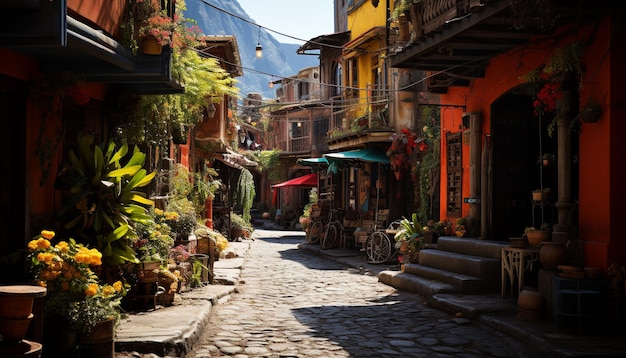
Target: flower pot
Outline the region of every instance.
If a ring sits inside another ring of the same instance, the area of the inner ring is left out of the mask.
[[[531,246],[537,246],[541,244],[542,242],[549,241],[551,237],[551,233],[550,231],[542,230],[531,230],[526,233],[526,236],[528,240],[528,244]]]
[[[399,249],[399,252],[404,254],[404,253],[408,252],[409,248],[408,246],[408,242],[405,240],[403,240]]]
[[[2,335],[4,341],[18,342],[24,339],[30,324],[34,316],[31,312],[27,318],[18,318],[14,319],[6,318],[0,318],[0,335]]]
[[[158,41],[157,39],[151,36],[143,37],[140,43],[141,52],[144,54],[149,55],[159,55],[162,53],[163,47]]]
[[[559,265],[566,263],[567,259],[567,250],[565,246],[557,242],[545,241],[540,244],[539,259],[541,264],[544,269],[552,270],[556,270]]]
[[[115,349],[114,345],[115,329],[115,320],[112,319],[99,322],[94,326],[89,334],[81,337],[79,346],[80,357],[101,358],[110,358],[114,357]]]
[[[540,190],[536,190],[532,191],[532,200],[536,202],[547,201],[550,195],[551,191],[551,189],[547,188],[546,189]]]
[[[32,311],[34,300],[36,298],[42,297],[46,295],[47,289],[39,286],[25,285],[0,286],[0,318],[5,319],[24,319],[28,318]]]

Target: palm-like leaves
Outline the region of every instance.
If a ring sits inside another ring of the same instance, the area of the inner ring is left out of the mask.
[[[156,172],[148,173],[143,167],[146,156],[136,146],[128,160],[124,161],[130,151],[126,143],[117,148],[113,141],[101,146],[94,145],[93,137],[88,135],[78,135],[78,153],[69,151],[70,162],[57,179],[56,186],[62,190],[68,190],[71,195],[60,213],[65,220],[64,228],[81,237],[86,243],[94,245],[102,252],[104,261],[111,264],[119,264],[127,261],[138,262],[134,251],[128,244],[126,238],[133,230],[133,222],[149,222],[152,218],[145,207],[155,204],[145,194],[137,189],[147,186],[155,178]]]

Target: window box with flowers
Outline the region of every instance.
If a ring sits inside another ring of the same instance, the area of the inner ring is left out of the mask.
[[[89,356],[93,352],[85,351],[92,347],[86,343],[99,327],[103,327],[109,331],[112,344],[114,337],[114,329],[121,317],[120,305],[128,286],[120,281],[109,284],[102,283],[96,274],[102,264],[102,254],[96,249],[87,247],[70,239],[66,241],[58,241],[53,245],[52,241],[55,236],[53,231],[44,230],[28,243],[28,260],[35,284],[46,287],[47,291],[44,301],[43,315],[44,321],[44,349],[49,356],[65,356],[76,350],[79,345],[83,353]],[[115,350],[111,343],[111,356]],[[107,347],[101,345],[100,349]]]

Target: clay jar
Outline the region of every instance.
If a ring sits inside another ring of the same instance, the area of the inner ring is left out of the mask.
[[[544,305],[543,296],[535,289],[531,287],[524,287],[520,292],[518,296],[518,304],[519,308],[526,311],[535,312],[539,312],[543,310]]]
[[[544,269],[552,270],[556,270],[558,266],[567,262],[567,248],[562,244],[557,242],[549,241],[545,241],[540,244],[539,259],[541,264]]]

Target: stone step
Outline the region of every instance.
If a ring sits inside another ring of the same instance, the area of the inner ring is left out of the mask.
[[[417,293],[427,298],[439,293],[450,293],[455,292],[454,286],[450,284],[428,279],[411,274],[399,271],[383,271],[379,273],[378,278],[380,282],[393,287],[399,290]]]
[[[452,252],[468,255],[491,258],[501,260],[501,251],[503,246],[509,246],[508,242],[484,240],[473,238],[460,238],[452,236],[441,236],[437,242],[437,250]]]
[[[451,272],[458,273],[490,280],[499,280],[500,271],[500,266],[501,260],[499,259],[484,257],[469,255],[435,249],[422,249],[419,254],[419,264],[430,267]]]
[[[489,280],[460,273],[451,272],[418,264],[404,264],[404,272],[410,274],[422,277],[428,279],[450,284],[454,287],[457,292],[465,293],[493,291],[494,292],[498,292],[497,280]]]

